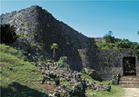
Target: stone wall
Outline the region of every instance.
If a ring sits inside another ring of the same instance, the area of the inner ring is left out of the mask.
[[[55,43],[57,43],[59,47],[58,48],[56,51],[56,62],[60,57],[61,56],[67,56],[69,61],[69,65],[70,65],[72,70],[73,69],[80,71],[82,68],[81,61],[78,53],[78,49],[82,49],[87,48],[91,49],[95,48],[95,43],[94,38],[89,38],[80,33],[61,21],[58,20],[54,17],[53,17],[51,13],[50,13],[46,10],[36,5],[25,9],[23,9],[19,11],[14,11],[10,13],[2,14],[0,17],[1,23],[4,24],[8,24],[13,25],[16,29],[16,33],[22,35],[22,37],[28,41],[30,45],[31,45],[39,47],[42,51],[43,49],[42,54],[49,53],[49,58],[52,59],[52,54],[53,50],[50,49],[52,44]]]
[[[95,39],[94,37],[97,47],[101,42],[105,42],[105,39],[102,37],[97,37]]]
[[[95,50],[82,49],[78,49],[81,59],[83,67],[94,69],[98,71],[99,71],[100,74],[102,78],[111,78],[113,74],[121,73],[120,74],[122,77],[123,75],[123,58],[126,57],[134,57],[136,58],[136,54],[129,49],[113,50],[101,50],[93,49]],[[136,73],[138,77],[139,75],[139,61],[136,59]]]

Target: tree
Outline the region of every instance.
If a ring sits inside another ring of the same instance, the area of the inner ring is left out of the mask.
[[[55,43],[54,42],[52,46],[51,44],[51,49],[53,49],[53,66],[54,66],[55,54],[55,49],[58,49],[58,45]]]
[[[107,43],[115,43],[116,39],[111,35],[113,34],[112,31],[109,31],[108,34],[107,34],[103,37]]]
[[[139,30],[138,33],[139,35]]]
[[[10,44],[11,44],[16,41],[16,37],[17,39],[18,37],[15,32],[15,27],[13,26],[8,25],[10,24],[0,24],[0,31],[1,29],[0,33],[1,39],[1,43]]]

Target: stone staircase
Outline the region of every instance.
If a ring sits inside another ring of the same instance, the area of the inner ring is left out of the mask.
[[[119,86],[124,87],[139,87],[139,77],[135,76],[125,76],[121,77],[119,82]]]

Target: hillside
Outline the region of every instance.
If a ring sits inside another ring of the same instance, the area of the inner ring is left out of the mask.
[[[44,58],[52,58],[52,51],[50,48],[50,47],[53,43],[57,43],[59,47],[57,51],[56,49],[56,59],[57,61],[60,57],[61,56],[67,56],[69,61],[69,65],[70,65],[72,69],[81,70],[82,67],[80,58],[78,54],[78,49],[87,48],[92,49],[96,47],[96,46],[95,42],[93,38],[89,38],[78,32],[69,26],[53,17],[48,11],[36,5],[35,6],[31,6],[30,8],[23,9],[19,11],[15,11],[10,13],[2,14],[0,17],[2,25],[3,24],[9,24],[14,26],[15,28],[16,26],[16,32],[20,37],[13,45],[14,47],[19,48],[19,47],[23,49],[29,53],[33,53],[35,48],[39,48]],[[34,48],[30,48],[33,47],[35,47]]]
[[[123,93],[124,92],[122,88],[117,86],[112,85],[111,80],[102,82],[97,81],[93,79],[84,71],[80,72],[74,71],[69,69],[67,64],[66,63],[66,57],[62,57],[58,62],[55,63],[59,64],[57,68],[51,65],[48,67],[49,62],[41,62],[43,61],[32,62],[24,61],[22,58],[27,55],[26,54],[23,50],[17,50],[10,47],[8,45],[0,44],[1,52],[0,71],[1,91],[0,96],[5,97],[49,97],[54,97],[53,94],[57,97],[63,97],[62,95],[64,95],[64,97],[84,97],[91,97],[92,95],[95,97],[121,97]],[[90,73],[94,70],[89,70]]]

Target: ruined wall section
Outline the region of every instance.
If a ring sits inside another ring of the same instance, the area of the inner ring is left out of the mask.
[[[136,59],[136,74],[139,78],[139,60]]]
[[[80,49],[78,50],[80,55],[83,67],[94,69],[98,71],[99,71],[100,74],[102,78],[111,78],[112,76],[112,75],[120,73],[120,75],[123,75],[123,58],[126,57],[136,57],[136,54],[129,49],[113,50],[98,50],[96,49],[92,50],[84,49]],[[137,75],[139,74],[139,70],[138,69],[139,65],[139,61],[137,59],[136,62],[136,71]]]
[[[50,59],[52,59],[52,56],[53,50],[50,49],[52,44],[55,43],[57,43],[59,47],[58,48],[56,51],[56,54],[55,61],[59,61],[57,60],[62,56],[67,56],[69,61],[69,65],[70,65],[72,70],[73,69],[80,71],[82,68],[81,61],[78,53],[78,49],[82,49],[86,48],[90,49],[94,49],[96,46],[94,38],[89,38],[84,35],[81,33],[80,33],[71,27],[61,21],[57,20],[53,15],[46,10],[36,5],[25,9],[19,10],[21,11],[16,11],[9,13],[3,14],[0,16],[1,24],[8,24],[13,25],[16,29],[16,33],[17,33],[21,36],[19,40],[18,38],[19,41],[17,41],[18,45],[16,45],[17,49],[19,45],[23,50],[25,47],[21,47],[22,46],[20,41],[22,37],[23,38],[28,41],[29,45],[33,46],[37,46],[41,51],[40,53],[44,54],[48,53],[47,54]],[[28,50],[31,52],[33,52],[32,48]],[[27,41],[22,41],[25,42]]]

